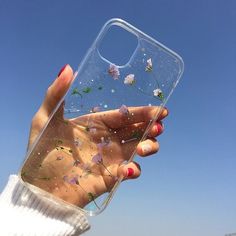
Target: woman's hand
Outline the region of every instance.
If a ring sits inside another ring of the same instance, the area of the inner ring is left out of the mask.
[[[137,178],[141,172],[140,165],[135,162],[131,162],[121,165],[130,158],[136,149],[136,153],[141,156],[147,156],[157,152],[159,149],[159,145],[155,138],[163,132],[163,128],[161,120],[168,115],[168,110],[157,107],[136,107],[130,108],[126,114],[114,110],[103,112],[94,113],[67,120],[63,118],[64,107],[63,103],[55,115],[48,124],[47,128],[43,133],[29,160],[25,164],[22,174],[24,179],[28,182],[37,186],[73,204],[83,207],[97,197],[106,192],[110,191],[119,177],[123,177],[123,180]],[[32,121],[28,147],[30,148],[36,138],[40,133],[47,122],[50,115],[66,92],[71,84],[73,76],[73,72],[70,66],[66,65],[60,72],[57,78],[49,88],[46,95],[45,99]],[[140,136],[141,138],[145,130],[150,121],[158,111],[161,112],[159,119],[150,129],[147,139],[139,143]]]

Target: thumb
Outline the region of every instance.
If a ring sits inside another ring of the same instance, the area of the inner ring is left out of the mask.
[[[72,68],[68,65],[65,65],[60,71],[56,79],[48,89],[44,100],[39,110],[39,114],[40,113],[43,115],[49,116],[53,110],[54,110],[58,103],[61,99],[66,93],[69,88],[71,83],[73,79],[73,72]]]

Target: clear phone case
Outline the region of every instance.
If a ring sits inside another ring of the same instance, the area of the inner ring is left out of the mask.
[[[138,143],[146,138],[150,128],[157,118],[177,84],[183,72],[183,62],[181,57],[155,40],[121,19],[111,19],[103,27],[74,75],[74,80],[69,90],[53,112],[47,124],[28,153],[20,173],[21,180],[29,186],[31,190],[46,197],[63,204],[81,209],[90,215],[96,215],[105,209],[123,178],[118,166],[133,160]],[[128,63],[123,66],[117,66],[100,55],[99,48],[101,43],[109,28],[114,26],[121,27],[137,37],[138,44]]]

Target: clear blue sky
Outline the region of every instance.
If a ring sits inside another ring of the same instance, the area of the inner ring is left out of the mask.
[[[123,184],[108,209],[101,215],[92,219],[92,229],[86,235],[139,236],[147,235],[154,236],[221,236],[227,233],[236,231],[236,151],[235,147],[236,119],[236,0],[188,0],[102,1],[94,1],[22,0],[8,1],[0,0],[0,104],[1,108],[0,137],[1,156],[0,175],[0,188],[2,189],[6,182],[9,174],[17,172],[25,154],[31,118],[36,111],[42,100],[46,89],[56,76],[63,64],[70,63],[74,69],[78,65],[103,24],[110,18],[119,17],[128,21],[179,53],[183,57],[186,67],[184,77],[168,103],[170,114],[165,123],[165,132],[160,139],[161,151],[151,158],[139,161],[142,165],[143,174],[138,180]]]

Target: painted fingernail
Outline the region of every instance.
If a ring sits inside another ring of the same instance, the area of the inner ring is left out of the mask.
[[[144,155],[150,153],[152,149],[151,145],[149,144],[145,144],[141,146],[143,147],[141,148]]]
[[[127,177],[129,177],[133,176],[134,172],[135,171],[131,168],[128,168],[127,171]]]
[[[63,66],[59,72],[57,77],[59,77],[65,69],[67,65],[67,64]]]
[[[157,133],[157,135],[160,135],[163,131],[164,130],[164,126],[162,124],[158,123],[157,123],[156,127]]]

